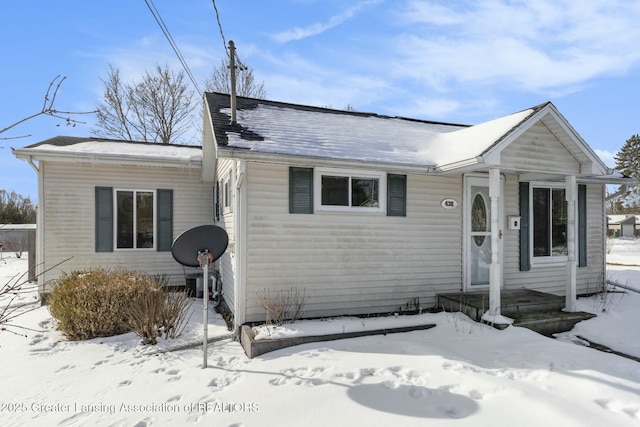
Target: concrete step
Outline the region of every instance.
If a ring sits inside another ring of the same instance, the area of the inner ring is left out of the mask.
[[[511,316],[514,320],[513,326],[524,327],[539,333],[543,335],[550,336],[554,334],[571,330],[578,322],[596,317],[595,314],[584,312],[574,312],[552,311],[551,312],[521,313]]]

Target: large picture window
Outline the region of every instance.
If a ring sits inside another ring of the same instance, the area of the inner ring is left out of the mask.
[[[566,257],[568,253],[567,242],[567,205],[564,188],[534,187],[532,191],[531,209],[532,213],[533,257],[546,257],[550,259],[562,257]]]
[[[385,181],[386,174],[373,172],[363,173],[352,173],[348,171],[316,169],[317,179],[314,180],[316,184],[316,211],[363,212],[384,212],[386,201]]]
[[[116,249],[150,249],[154,248],[154,231],[155,227],[154,200],[154,191],[127,190],[117,190],[115,207],[116,215],[115,233],[116,235]]]

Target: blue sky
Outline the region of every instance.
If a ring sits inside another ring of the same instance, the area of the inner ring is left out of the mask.
[[[216,0],[225,40],[234,40],[240,59],[253,68],[257,81],[264,81],[268,99],[336,108],[353,106],[356,110],[446,122],[476,124],[551,100],[584,139],[613,167],[612,156],[632,134],[640,133],[640,4],[635,0],[482,0],[474,1],[382,0],[343,1],[333,0]],[[0,89],[0,129],[40,110],[48,84],[56,75],[67,76],[55,103],[59,110],[92,111],[100,100],[109,63],[119,68],[124,80],[134,80],[158,64],[181,70],[178,61],[143,0],[0,2]],[[211,0],[153,0],[200,86],[226,55]],[[70,127],[50,117],[39,117],[3,133],[0,137],[29,136],[0,142],[0,188],[37,198],[37,176],[28,164],[14,158],[9,147],[22,147],[57,135],[90,136],[95,117],[86,116],[87,124]]]

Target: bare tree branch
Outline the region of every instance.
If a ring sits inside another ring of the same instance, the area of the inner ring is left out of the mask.
[[[128,84],[122,83],[117,68],[110,66],[109,74],[102,81],[105,87],[104,99],[98,106],[98,119],[97,128],[91,131],[96,135],[114,137],[118,139],[168,143],[176,142],[187,132],[191,130],[191,115],[195,106],[193,92],[188,90],[188,86],[184,81],[184,73],[175,73],[166,66],[156,66],[153,72],[146,71],[140,81]]]
[[[81,112],[65,111],[57,110],[55,107],[55,102],[62,83],[66,80],[66,76],[62,77],[58,75],[53,79],[52,79],[46,92],[43,101],[42,109],[38,112],[22,119],[0,130],[0,134],[1,134],[27,121],[42,115],[47,115],[65,121],[67,126],[74,126],[77,124],[86,124],[86,122],[80,121],[72,117],[76,115],[93,114],[97,111]],[[21,135],[23,136],[7,137],[2,137],[0,140],[7,140],[27,137],[28,135]]]
[[[236,69],[236,92],[238,96],[248,97],[260,99],[265,99],[267,94],[264,83],[256,83],[253,71],[250,67],[240,64]],[[205,84],[207,91],[212,91],[224,93],[231,93],[231,81],[229,68],[229,64],[223,59],[218,66],[214,68],[211,75]]]

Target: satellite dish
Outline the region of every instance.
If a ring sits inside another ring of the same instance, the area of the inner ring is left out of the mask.
[[[226,232],[223,228],[213,225],[202,225],[188,230],[179,235],[173,242],[171,251],[173,256],[176,261],[185,266],[203,268],[203,363],[202,368],[207,368],[208,320],[208,269],[210,264],[222,256],[228,245],[228,236]],[[208,262],[199,262],[202,260]]]
[[[213,258],[213,262],[222,256],[226,250],[228,245],[228,237],[227,233],[223,228],[213,225],[203,225],[189,229],[178,236],[173,242],[171,251],[174,258],[177,262],[185,266],[194,267],[199,267],[200,265],[198,258],[200,252],[208,251]]]

